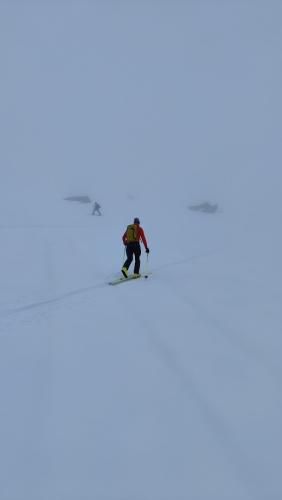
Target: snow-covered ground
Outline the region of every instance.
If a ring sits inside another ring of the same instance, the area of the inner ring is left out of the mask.
[[[0,204],[0,500],[280,500],[282,496],[281,469],[282,431],[281,363],[282,325],[281,149],[278,142],[281,111],[281,68],[277,59],[281,58],[280,4],[259,2],[247,4],[215,2],[185,5],[181,3],[111,4],[0,4],[0,33],[4,75],[0,97],[2,134]],[[150,246],[149,266],[152,276],[110,288],[108,281],[119,273],[124,256],[121,235],[134,216],[139,216]],[[91,217],[91,205],[66,202],[64,196],[85,194],[101,203],[103,217]],[[213,215],[190,211],[188,205],[208,200],[219,204],[219,211]]]

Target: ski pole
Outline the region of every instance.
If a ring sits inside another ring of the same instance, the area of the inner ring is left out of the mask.
[[[149,270],[149,262],[148,264],[149,258],[149,254],[147,253],[146,263],[145,268],[145,275],[144,273],[145,278],[148,278]]]

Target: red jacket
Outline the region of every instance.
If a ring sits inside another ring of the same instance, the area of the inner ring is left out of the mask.
[[[148,248],[146,239],[143,228],[136,224],[137,226],[137,235],[138,241],[142,240],[143,243],[145,248],[147,249]],[[125,231],[122,238],[125,245],[128,243],[127,238],[127,231]]]

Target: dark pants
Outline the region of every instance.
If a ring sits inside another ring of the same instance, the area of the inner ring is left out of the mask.
[[[132,262],[134,256],[135,258],[134,273],[139,273],[140,267],[140,260],[141,250],[140,243],[138,242],[131,242],[127,244],[126,249],[127,259],[125,262],[123,267],[127,267],[125,268],[128,269]]]

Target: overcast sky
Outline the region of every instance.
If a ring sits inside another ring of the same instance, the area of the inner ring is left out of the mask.
[[[274,1],[235,1],[97,2],[4,1],[0,0],[0,49],[1,71],[0,89],[1,177],[10,185],[17,181],[21,184],[23,179],[65,193],[90,190],[105,194],[110,184],[119,189],[133,191],[137,188],[150,193],[163,188],[191,198],[210,197],[225,201],[244,192],[246,200],[255,185],[260,198],[263,190],[278,196],[277,180],[281,180],[281,130],[282,38],[281,31],[282,3]]]

